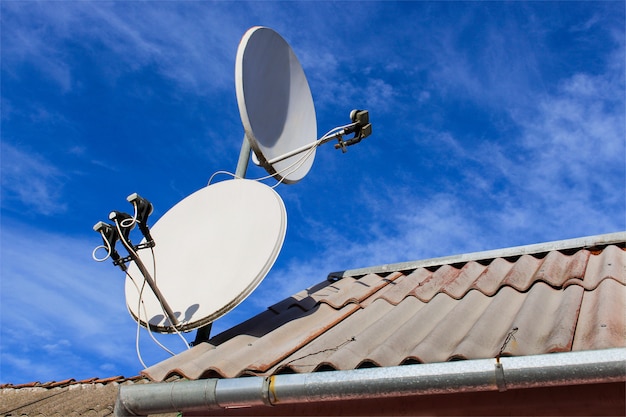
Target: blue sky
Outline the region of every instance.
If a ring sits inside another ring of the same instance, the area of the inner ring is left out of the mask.
[[[274,303],[320,281],[334,271],[608,233],[625,230],[625,2],[201,2],[75,1],[35,2],[1,1],[1,259],[0,384],[137,374],[141,369],[135,350],[136,325],[125,308],[124,275],[109,263],[95,263],[90,255],[101,239],[91,228],[113,209],[130,210],[124,198],[137,191],[155,205],[151,224],[184,197],[205,186],[211,174],[219,170],[235,171],[243,132],[235,96],[234,67],[238,42],[248,28],[259,24],[275,29],[291,44],[307,75],[315,103],[319,133],[347,122],[352,108],[368,108],[374,134],[342,155],[329,144],[319,148],[313,168],[302,182],[277,187],[288,212],[288,230],[282,252],[266,279],[240,307],[214,322],[214,333],[227,329]],[[140,345],[144,360],[149,366],[170,356],[141,333]],[[159,339],[176,353],[186,349],[179,337],[168,335]],[[248,178],[261,177],[265,171],[251,166]]]

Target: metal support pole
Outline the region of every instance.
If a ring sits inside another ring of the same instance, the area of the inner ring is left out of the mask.
[[[237,166],[235,174],[238,178],[245,178],[246,172],[247,172],[248,162],[250,157],[251,147],[250,142],[244,133],[244,136],[241,147]]]
[[[144,277],[145,280],[148,284],[159,301],[172,325],[176,327],[179,323],[173,311],[162,294],[143,263],[138,256],[134,256],[131,252],[131,256]],[[150,323],[146,323],[148,327]]]

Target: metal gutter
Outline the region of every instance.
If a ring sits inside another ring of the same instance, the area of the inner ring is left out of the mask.
[[[324,401],[488,391],[503,391],[511,389],[615,382],[626,381],[626,347],[613,349],[557,353],[527,356],[511,357],[401,366],[260,377],[244,377],[229,379],[211,379],[139,385],[120,386],[114,412],[115,417],[145,416],[149,414],[175,412],[206,411],[228,408],[267,406]]]
[[[543,243],[493,250],[435,258],[417,261],[397,263],[333,272],[328,275],[328,280],[334,280],[350,276],[361,276],[373,273],[376,274],[411,270],[422,268],[490,259],[512,257],[517,257],[527,254],[534,254],[574,249],[579,249],[601,247],[626,242],[626,232],[618,232],[614,233]]]

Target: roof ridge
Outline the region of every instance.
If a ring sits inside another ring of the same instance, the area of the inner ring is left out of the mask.
[[[383,277],[375,273],[370,273],[360,278],[349,276],[336,282],[343,282],[342,287],[330,297],[316,297],[319,303],[324,303],[334,308],[340,308],[350,303],[357,303],[364,307],[380,298],[395,306],[410,294],[422,301],[427,302],[437,295],[443,293],[456,300],[460,300],[472,290],[476,290],[487,296],[495,296],[503,287],[509,287],[521,293],[527,292],[536,282],[542,282],[555,289],[564,289],[571,285],[579,285],[588,290],[594,290],[604,279],[613,279],[619,283],[626,285],[626,277],[619,276],[620,268],[617,264],[604,266],[601,257],[593,260],[595,268],[604,268],[602,275],[597,279],[589,280],[587,268],[590,261],[589,256],[596,256],[593,251],[583,247],[573,252],[565,253],[561,250],[549,251],[546,256],[538,257],[534,254],[523,254],[514,263],[502,257],[496,258],[487,267],[478,261],[468,261],[461,267],[450,264],[442,265],[434,271],[425,266],[419,267],[407,274],[401,272]],[[352,295],[351,285],[365,278],[369,277],[369,282],[373,284],[375,276],[381,282],[378,286],[363,297],[346,297],[341,294]],[[600,255],[608,250],[625,251],[620,245],[611,244],[606,246]]]
[[[491,250],[413,261],[388,264],[333,272],[328,275],[328,280],[335,280],[350,276],[361,276],[369,274],[380,274],[398,271],[409,271],[424,267],[428,267],[457,264],[489,259],[504,258],[525,255],[530,255],[555,251],[565,251],[573,249],[588,249],[626,243],[626,232],[612,233],[586,237],[556,241]]]
[[[124,377],[123,375],[114,376],[105,378],[94,377],[78,380],[71,378],[59,381],[52,380],[47,382],[33,381],[26,383],[17,384],[9,383],[1,384],[0,389],[16,389],[39,388],[44,389],[63,388],[76,385],[92,385],[99,384],[106,385],[112,383],[123,383],[129,381],[134,382],[145,378],[141,375],[137,375],[132,377]]]

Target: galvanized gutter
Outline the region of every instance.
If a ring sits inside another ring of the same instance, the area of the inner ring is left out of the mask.
[[[121,386],[118,395],[114,412],[116,417],[145,416],[149,414],[173,412],[208,411],[224,408],[247,407],[340,400],[443,394],[484,391],[505,391],[510,389],[602,383],[626,381],[626,348],[610,349],[487,359],[326,372],[226,379],[214,379]]]
[[[616,232],[614,233],[579,238],[522,246],[457,255],[415,261],[381,265],[335,272],[329,274],[328,279],[332,281],[351,276],[361,276],[369,274],[383,274],[398,271],[407,271],[419,268],[426,268],[435,266],[450,265],[497,258],[518,257],[522,255],[538,254],[553,251],[564,251],[574,249],[587,249],[607,246],[613,244],[621,244],[626,242],[626,232]]]

